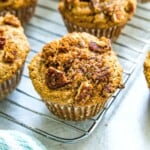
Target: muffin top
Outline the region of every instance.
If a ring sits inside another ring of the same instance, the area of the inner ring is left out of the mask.
[[[29,49],[29,44],[24,34],[23,28],[21,27],[20,22],[15,16],[8,14],[7,13],[4,17],[0,17],[0,83],[8,79],[14,74],[16,73],[19,68],[21,68],[21,67],[25,61],[25,59],[30,48]]]
[[[28,6],[36,3],[37,0],[0,0],[0,9],[3,9],[7,7],[18,8]]]
[[[150,87],[150,51],[149,51],[146,58],[144,62],[144,72],[146,79],[146,80],[148,84],[149,89]]]
[[[105,28],[113,26],[119,24],[123,24],[127,22],[133,15],[135,11],[136,7],[136,0],[61,0],[59,4],[59,9],[62,14],[65,18],[71,22],[76,22],[76,24],[80,26],[81,25],[87,27],[96,27]]]
[[[103,102],[107,99],[114,93],[116,89],[122,87],[122,69],[119,63],[115,54],[112,50],[111,44],[109,40],[104,37],[99,39],[87,33],[78,33],[74,32],[67,35],[62,38],[63,39],[53,41],[45,45],[42,51],[36,56],[32,60],[29,66],[29,73],[34,86],[43,99],[43,100],[57,102],[61,104],[87,105],[96,103]]]

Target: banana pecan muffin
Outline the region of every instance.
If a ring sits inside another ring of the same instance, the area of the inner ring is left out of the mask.
[[[113,40],[114,41],[117,39],[122,29],[126,24],[128,20],[130,20],[134,13],[136,8],[136,0],[60,0],[59,5],[59,10],[63,18],[65,24],[69,32],[77,31],[82,32],[82,31],[90,33],[97,36],[98,37],[104,36]]]
[[[150,87],[150,51],[149,51],[145,60],[144,65],[144,72],[146,80],[148,84],[149,89]]]
[[[4,17],[0,17],[0,99],[2,99],[8,95],[16,86],[20,80],[25,60],[27,55],[29,51],[29,44],[24,34],[24,32],[20,22],[16,17],[10,14],[6,14]]]
[[[42,51],[33,58],[29,66],[29,74],[35,88],[47,105],[51,112],[63,119],[72,120],[83,120],[91,117],[95,115],[100,112],[111,95],[115,92],[117,88],[123,88],[122,79],[122,68],[119,63],[115,54],[112,50],[111,44],[109,39],[103,37],[99,39],[94,36],[87,33],[78,33],[74,32],[69,34],[58,40],[53,41],[45,45]]]
[[[37,0],[0,0],[0,15],[3,16],[7,13],[9,12],[16,16],[21,20],[22,24],[24,24],[28,22],[33,15],[34,13],[37,2]]]

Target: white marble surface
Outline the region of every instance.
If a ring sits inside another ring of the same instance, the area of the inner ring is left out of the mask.
[[[134,82],[130,88],[127,94],[122,98],[122,102],[120,102],[115,110],[116,111],[111,111],[107,114],[106,114],[104,118],[97,128],[90,137],[83,141],[77,143],[71,144],[63,144],[52,141],[51,140],[43,143],[47,145],[48,150],[150,150],[150,105],[149,90],[147,87],[143,74],[142,70],[141,70]]]

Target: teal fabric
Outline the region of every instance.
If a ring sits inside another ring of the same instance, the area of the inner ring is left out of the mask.
[[[20,132],[11,130],[12,131],[8,130],[10,131],[4,130],[0,130],[0,150],[13,150],[18,150],[18,148],[16,149],[16,147],[22,148],[20,149],[23,150],[46,150],[46,149],[42,143],[33,137],[26,135]]]
[[[11,133],[11,134],[21,147],[23,147],[24,150],[35,150],[33,149],[32,148],[31,144],[30,146],[28,142],[19,135],[15,133],[16,134]]]
[[[9,146],[8,146],[6,141],[1,137],[0,138],[0,150],[9,150]]]

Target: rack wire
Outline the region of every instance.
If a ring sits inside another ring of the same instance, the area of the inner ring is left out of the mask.
[[[61,17],[57,9],[58,0],[39,0],[35,15],[30,22],[25,28],[25,32],[28,38],[31,45],[32,49],[29,55],[25,64],[25,67],[22,78],[20,83],[14,92],[5,100],[0,103],[0,118],[2,118],[10,121],[14,124],[16,124],[26,128],[49,139],[61,142],[68,143],[79,141],[89,136],[94,130],[98,125],[103,117],[107,115],[107,111],[114,106],[114,102],[118,101],[118,103],[122,101],[121,97],[125,94],[127,94],[127,91],[134,80],[137,71],[141,66],[143,62],[144,57],[150,42],[150,4],[142,5],[143,4],[138,4],[137,12],[132,20],[128,24],[125,28],[117,41],[118,42],[113,43],[113,49],[117,52],[119,60],[124,69],[123,79],[126,88],[123,90],[117,90],[113,96],[110,99],[103,110],[96,116],[88,120],[79,122],[67,121],[62,120],[50,113],[45,105],[41,100],[39,96],[35,91],[29,78],[28,71],[27,67],[31,59],[37,52],[41,50],[43,45],[55,39],[58,39],[67,33],[67,31],[65,27]]]

